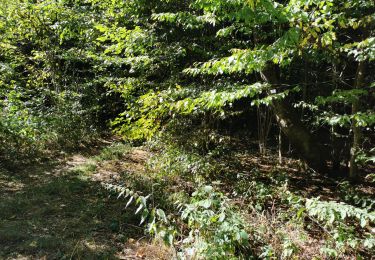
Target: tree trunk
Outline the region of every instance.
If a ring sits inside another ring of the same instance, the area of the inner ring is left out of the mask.
[[[332,164],[332,175],[338,175],[339,169],[340,171],[340,153],[339,148],[340,150],[338,139],[336,136],[336,125],[335,125],[331,127],[331,138],[332,148],[331,152]]]
[[[337,137],[337,125],[332,125],[330,130],[331,152],[331,158],[332,162],[331,175],[337,177],[340,175],[340,150],[339,141]],[[336,91],[338,87],[338,78],[341,76],[338,76],[337,66],[335,62],[333,62],[332,65],[332,79],[331,79],[334,86],[334,91]],[[333,112],[338,110],[336,104],[332,104],[330,108]]]
[[[282,131],[301,155],[303,159],[305,159],[309,166],[315,170],[322,172],[327,170],[325,159],[322,147],[319,144],[314,137],[302,123],[297,112],[286,100],[282,99],[283,100],[273,100],[272,105],[277,121]],[[279,80],[274,66],[269,66],[261,72],[261,75],[264,80],[275,87],[279,86]]]
[[[278,151],[279,163],[281,166],[282,162],[282,133],[281,128],[279,128],[278,143]]]
[[[258,135],[259,151],[262,156],[266,155],[267,145],[267,141],[269,133],[272,123],[272,112],[270,108],[262,105],[257,107],[257,111],[258,131]]]
[[[355,119],[353,119],[352,123],[353,141],[352,146],[350,150],[350,167],[349,176],[351,179],[355,179],[357,177],[358,173],[358,166],[356,162],[356,158],[360,149],[361,132],[360,127],[356,125],[357,123]],[[355,89],[361,88],[362,84],[363,84],[364,76],[365,65],[364,61],[360,61],[357,68],[355,81],[354,85]],[[352,104],[352,115],[356,114],[359,110],[359,99],[355,98]]]

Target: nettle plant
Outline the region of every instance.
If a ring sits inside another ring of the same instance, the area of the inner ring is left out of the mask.
[[[320,250],[322,254],[331,257],[339,257],[349,253],[361,252],[361,254],[370,254],[374,251],[375,245],[375,240],[373,235],[373,231],[375,222],[375,212],[367,209],[354,206],[342,202],[330,201],[322,201],[319,197],[307,199],[288,191],[284,195],[290,206],[290,212],[294,212],[296,219],[300,221],[308,230],[317,228],[320,229],[325,238],[325,244]]]
[[[230,204],[228,198],[221,193],[214,191],[213,186],[204,186],[197,189],[192,195],[190,202],[186,204],[183,203],[178,205],[181,213],[181,218],[187,225],[190,231],[188,236],[182,242],[181,251],[178,255],[183,259],[189,259],[193,258],[204,259],[236,259],[249,250],[249,237],[246,231],[246,225],[244,221],[241,217]]]
[[[230,200],[222,193],[215,191],[212,186],[202,186],[197,189],[187,201],[175,201],[176,211],[167,215],[165,211],[148,203],[152,195],[142,196],[135,192],[122,186],[110,184],[104,186],[109,190],[118,194],[118,198],[127,198],[126,208],[132,204],[136,205],[136,209],[135,214],[141,214],[141,219],[140,224],[147,223],[146,231],[150,234],[161,239],[167,244],[176,248],[177,254],[180,259],[239,259],[249,254],[249,236],[246,230],[246,225],[240,214],[236,211],[230,203]]]
[[[318,198],[313,198],[311,199],[306,199],[305,209],[309,217],[318,221],[325,227],[331,239],[328,239],[327,247],[321,249],[323,253],[336,257],[341,253],[352,250],[373,250],[375,247],[375,239],[373,235],[373,226],[375,223],[375,212],[370,212],[365,209],[358,208],[344,203],[340,203],[333,201],[322,201]]]

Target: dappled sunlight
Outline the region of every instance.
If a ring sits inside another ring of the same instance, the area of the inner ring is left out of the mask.
[[[375,246],[375,47],[375,2],[369,0],[84,0],[0,0],[0,259],[181,259],[185,260],[300,259],[373,259]]]
[[[0,257],[27,258],[54,258],[69,257],[89,259],[96,258],[116,258],[119,254],[124,255],[128,237],[135,239],[141,238],[142,233],[129,230],[127,224],[137,225],[137,220],[130,212],[122,210],[121,201],[110,198],[105,193],[99,181],[109,181],[114,177],[104,173],[109,166],[109,161],[95,161],[95,159],[77,154],[66,158],[65,162],[57,165],[53,168],[43,165],[30,167],[29,171],[25,169],[21,172],[1,172],[2,185],[0,187],[3,196],[0,202],[0,240],[1,248]],[[128,246],[135,257],[138,246]],[[139,240],[143,248],[147,248],[148,243]],[[126,169],[116,168],[120,173]],[[95,168],[86,167],[95,164]],[[83,174],[87,178],[82,178]]]

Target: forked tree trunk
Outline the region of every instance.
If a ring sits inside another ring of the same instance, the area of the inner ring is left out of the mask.
[[[282,131],[301,155],[303,159],[305,159],[308,165],[315,170],[322,172],[327,170],[324,153],[322,148],[311,133],[302,123],[297,112],[286,100],[282,99],[283,100],[274,100],[272,104],[277,121]],[[269,66],[261,72],[261,75],[264,80],[275,87],[279,86],[279,80],[274,66]]]
[[[349,176],[351,179],[355,179],[357,177],[358,173],[358,166],[356,162],[356,158],[360,149],[361,131],[360,127],[356,125],[357,123],[355,119],[353,119],[352,123],[353,141],[352,146],[350,150],[350,167]],[[357,68],[355,81],[354,86],[356,89],[361,88],[363,83],[364,77],[365,64],[364,61],[360,61]],[[355,98],[352,104],[352,115],[356,114],[359,110],[359,99]]]

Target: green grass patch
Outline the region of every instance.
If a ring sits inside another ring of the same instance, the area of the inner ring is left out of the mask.
[[[115,160],[122,158],[126,154],[133,148],[128,144],[120,143],[114,143],[109,146],[103,149],[100,154],[94,157],[94,160],[98,161],[102,161]]]

